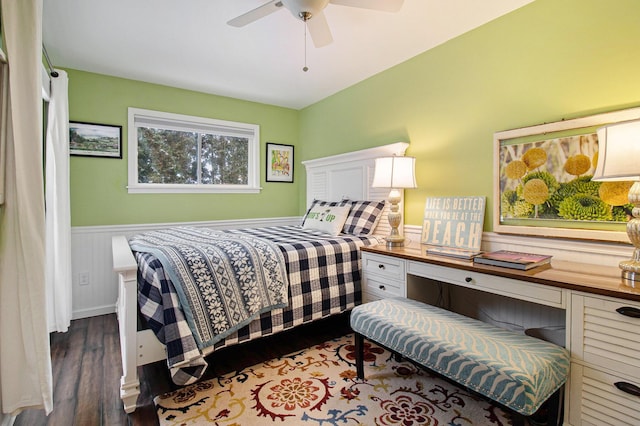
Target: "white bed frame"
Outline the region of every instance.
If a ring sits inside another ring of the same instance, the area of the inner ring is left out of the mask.
[[[159,342],[151,329],[137,331],[137,265],[125,236],[116,236],[112,238],[113,268],[118,275],[119,292],[116,306],[119,328],[123,374],[121,378],[120,393],[126,413],[131,413],[136,409],[137,399],[140,392],[140,382],[136,367],[166,359],[165,346]],[[399,142],[393,144],[301,162],[306,167],[307,183],[307,206],[313,199],[336,200],[344,198],[355,200],[384,200],[388,195],[388,189],[371,188],[373,177],[375,157],[395,155],[403,156],[408,143]],[[384,236],[389,234],[390,228],[386,220],[387,208],[376,230],[376,235]]]

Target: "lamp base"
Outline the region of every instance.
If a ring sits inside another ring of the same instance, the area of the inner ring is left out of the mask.
[[[636,273],[637,272],[627,271],[623,270],[621,275],[622,277],[623,282],[626,286],[634,288],[640,288],[640,274]]]
[[[391,189],[388,199],[390,204],[390,210],[387,217],[391,230],[390,234],[385,239],[387,248],[399,247],[403,247],[405,238],[400,234],[398,228],[401,223],[402,216],[399,210],[399,203],[401,200],[401,193],[396,189]]]
[[[619,265],[621,269],[621,275],[624,285],[635,288],[640,288],[640,262],[633,259],[621,261]]]
[[[634,249],[631,259],[620,261],[619,266],[622,271],[622,279],[624,284],[630,287],[640,287],[640,182],[636,181],[631,187],[628,194],[629,202],[634,206],[632,210],[632,217],[627,223],[626,230]]]
[[[401,236],[388,236],[390,237],[385,237],[386,243],[386,247],[389,248],[400,247],[404,247],[404,244],[405,238]]]

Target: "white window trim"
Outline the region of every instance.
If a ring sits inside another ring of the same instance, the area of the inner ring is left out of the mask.
[[[259,125],[206,118],[128,107],[128,193],[259,193],[261,189],[260,184],[260,168],[259,164],[260,142]],[[196,128],[205,126],[222,127],[231,129],[236,128],[243,132],[253,134],[249,137],[248,168],[248,183],[244,185],[198,184],[147,184],[138,182],[138,142],[135,121],[136,117],[143,117],[151,119],[169,120],[178,121],[184,124],[192,124]]]

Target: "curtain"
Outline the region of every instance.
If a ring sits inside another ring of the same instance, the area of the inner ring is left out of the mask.
[[[44,408],[47,415],[52,409],[52,380],[50,351],[46,315],[45,264],[45,222],[42,144],[41,54],[42,38],[42,0],[1,0],[2,14],[2,28],[9,67],[9,93],[7,126],[1,130],[6,133],[6,198],[0,214],[0,385],[2,412],[16,414],[23,409],[33,407]]]
[[[59,77],[51,77],[51,85],[46,138],[46,284],[48,323],[48,332],[66,332],[70,324],[72,309],[71,235],[70,212],[68,101],[68,77],[65,71],[57,70]]]

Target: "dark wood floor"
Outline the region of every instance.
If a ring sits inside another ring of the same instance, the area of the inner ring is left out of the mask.
[[[128,416],[124,411],[119,395],[119,385],[121,369],[118,328],[115,314],[72,321],[68,333],[52,333],[51,346],[54,395],[54,411],[46,417],[43,410],[27,410],[17,417],[15,426],[64,425],[92,426],[97,425],[134,425],[138,426],[159,425],[152,401],[154,396],[174,389],[165,366],[162,362],[140,367],[141,389],[137,410]],[[224,349],[212,354],[208,359],[210,366],[204,379],[213,377],[250,366],[262,361],[292,352],[350,332],[347,315],[340,315],[259,340]]]

